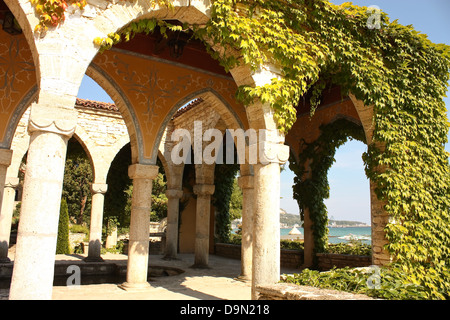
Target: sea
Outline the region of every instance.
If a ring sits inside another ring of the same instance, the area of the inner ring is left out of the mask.
[[[348,243],[352,240],[358,240],[362,243],[367,244],[371,244],[371,226],[365,227],[328,227],[329,231],[328,235],[329,239],[329,243]],[[280,228],[280,235],[283,236],[288,235],[292,228]],[[300,227],[296,227],[301,233],[301,235],[304,235],[304,229]]]

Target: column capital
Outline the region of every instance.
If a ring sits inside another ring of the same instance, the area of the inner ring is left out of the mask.
[[[252,175],[245,175],[247,176],[242,176],[238,177],[238,184],[241,189],[250,189],[254,188],[254,176]]]
[[[197,184],[196,186],[195,184],[193,190],[196,195],[201,196],[211,195],[214,193],[215,189],[215,185],[205,184]]]
[[[128,174],[131,179],[154,179],[158,175],[159,167],[155,165],[133,164],[129,166],[128,170]]]
[[[13,188],[15,189],[19,184],[19,178],[17,177],[6,177],[5,182],[5,187]]]
[[[30,116],[28,126],[28,130],[30,134],[33,132],[40,131],[56,133],[70,138],[76,130],[78,112],[73,108],[45,104],[33,103],[31,106]]]
[[[96,194],[99,193],[103,194],[107,192],[108,185],[105,183],[92,183],[91,185],[91,189],[92,193]]]
[[[182,197],[183,195],[183,191],[179,189],[167,189],[165,195],[166,193],[167,198],[173,198],[178,199]]]
[[[283,164],[289,159],[290,151],[289,146],[279,143],[268,141],[260,141],[259,144],[259,164],[263,164],[263,165],[271,163],[276,163]]]
[[[13,152],[13,150],[7,149],[0,149],[0,165],[3,166],[9,166],[11,163]]]

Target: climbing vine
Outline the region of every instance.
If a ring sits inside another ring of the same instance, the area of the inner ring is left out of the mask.
[[[350,139],[355,139],[359,141],[365,142],[365,135],[362,127],[348,120],[342,118],[335,121],[320,128],[321,132],[320,136],[312,143],[303,143],[303,147],[297,158],[291,156],[289,163],[290,169],[295,173],[293,189],[294,197],[297,201],[299,205],[302,220],[304,220],[304,214],[305,210],[309,210],[309,215],[312,222],[312,230],[314,237],[314,252],[326,252],[328,241],[328,222],[327,209],[324,203],[325,199],[329,198],[329,185],[327,176],[329,170],[335,161],[334,157],[337,149]]]
[[[215,189],[212,203],[216,209],[215,222],[216,227],[215,232],[218,242],[228,243],[231,229],[230,214],[230,208],[231,196],[233,189],[233,185],[236,175],[239,170],[239,164],[216,164],[215,169],[215,182],[214,180]]]
[[[377,23],[373,26],[367,23],[373,19],[374,12],[348,3],[337,6],[325,0],[213,0],[212,5],[212,17],[205,26],[173,26],[157,20],[143,20],[135,22],[104,39],[95,39],[96,44],[109,47],[118,41],[129,39],[134,32],[152,32],[157,25],[164,34],[164,27],[176,31],[192,29],[195,36],[203,40],[208,50],[228,70],[243,63],[256,70],[270,64],[281,74],[268,84],[254,87],[241,86],[236,94],[245,104],[257,99],[272,106],[275,119],[281,132],[287,132],[296,120],[296,107],[300,98],[308,91],[312,91],[312,105],[318,105],[325,82],[340,85],[343,95],[353,94],[367,105],[374,106],[374,126],[373,141],[364,157],[367,176],[377,185],[377,197],[386,203],[385,209],[392,219],[386,228],[387,248],[396,262],[400,263],[412,282],[424,285],[429,291],[430,297],[445,297],[444,293],[450,292],[450,212],[449,182],[450,176],[448,157],[443,145],[447,142],[448,124],[443,97],[447,91],[450,63],[450,47],[443,45],[435,44],[409,26],[402,26],[382,12],[376,12]],[[56,19],[47,4],[56,4],[58,0],[42,0],[33,2],[44,26],[62,22],[62,15],[55,9]],[[151,1],[155,5],[170,5],[170,1]],[[213,50],[216,45],[227,49],[220,53]]]
[[[71,5],[74,8],[84,9],[87,3],[86,0],[31,0],[31,3],[34,5],[36,13],[39,15],[39,24],[35,27],[35,31],[40,33],[46,31],[49,26],[56,26],[64,22],[65,18],[65,13]]]

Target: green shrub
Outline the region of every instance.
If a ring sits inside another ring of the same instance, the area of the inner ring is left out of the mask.
[[[303,251],[304,249],[304,245],[303,241],[291,240],[281,240],[280,243],[280,248],[282,249],[295,250],[299,250]]]
[[[397,266],[383,267],[375,269],[373,267],[352,269],[348,267],[322,272],[306,269],[300,273],[283,277],[282,281],[288,283],[310,286],[327,289],[331,289],[367,295],[374,298],[393,300],[419,300],[432,299],[433,297],[426,287],[414,284],[406,280],[407,278],[406,274]],[[448,299],[448,292],[442,292],[442,297]],[[371,278],[376,277],[377,282],[371,282]],[[369,286],[375,283],[378,285]]]
[[[371,254],[371,245],[365,244],[358,242],[353,242],[348,244],[346,243],[329,244],[325,253],[345,254],[354,255],[359,255],[370,256]]]
[[[66,200],[62,198],[61,202],[58,229],[57,243],[56,250],[56,254],[70,254],[69,237],[69,219],[68,208]]]
[[[70,226],[70,232],[75,233],[80,233],[89,234],[89,229],[88,227],[84,225],[75,224]]]

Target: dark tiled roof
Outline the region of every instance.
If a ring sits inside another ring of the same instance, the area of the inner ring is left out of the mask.
[[[181,108],[174,114],[173,118],[179,117],[180,116],[188,111],[192,109],[204,101],[202,98],[197,98],[193,100],[190,103],[185,106]]]
[[[79,106],[88,108],[99,109],[108,111],[119,112],[118,108],[115,104],[111,103],[101,102],[96,101],[77,98],[76,101],[76,106]]]

